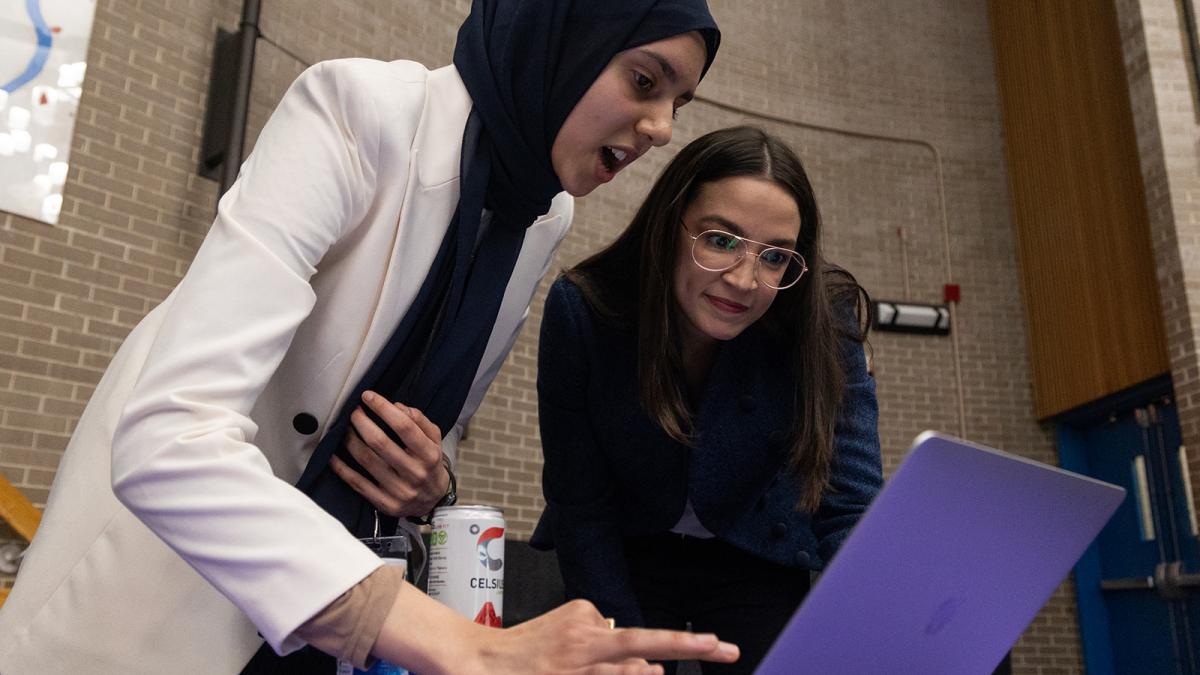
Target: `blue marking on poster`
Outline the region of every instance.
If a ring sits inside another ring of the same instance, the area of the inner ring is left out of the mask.
[[[40,0],[26,0],[26,8],[35,30],[37,47],[25,70],[14,79],[0,87],[4,91],[11,93],[38,76],[48,61],[53,39],[51,29],[46,23],[41,13]]]

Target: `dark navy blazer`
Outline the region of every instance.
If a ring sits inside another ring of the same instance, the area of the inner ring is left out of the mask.
[[[539,414],[544,456],[543,488],[547,505],[531,544],[556,549],[568,596],[590,599],[604,614],[627,626],[643,623],[630,586],[622,538],[669,531],[679,521],[689,496],[699,522],[722,540],[771,562],[800,569],[822,569],[882,485],[874,380],[867,372],[861,344],[847,339],[841,355],[847,375],[842,409],[837,421],[832,484],[815,515],[796,511],[800,486],[784,470],[787,450],[785,437],[793,412],[793,384],[781,366],[781,352],[758,325],[721,344],[694,419],[695,445],[690,448],[672,439],[642,411],[637,397],[636,332],[598,319],[574,284],[561,278],[551,287],[542,321],[538,372]]]

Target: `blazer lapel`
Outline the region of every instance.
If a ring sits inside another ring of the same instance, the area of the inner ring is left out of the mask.
[[[369,368],[412,303],[435,257],[457,204],[461,141],[471,105],[464,86],[452,65],[429,72],[426,98],[421,121],[411,152],[403,207],[397,220],[389,263],[378,293],[378,299],[365,336],[348,377],[343,383],[325,426],[330,426],[345,403],[347,397]]]

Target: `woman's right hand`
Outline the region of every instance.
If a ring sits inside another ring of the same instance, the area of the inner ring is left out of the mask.
[[[587,601],[575,600],[513,628],[499,629],[475,624],[405,582],[399,592],[372,651],[375,656],[420,673],[455,675],[556,675],[562,673],[582,675],[639,675],[662,674],[662,666],[649,664],[646,659],[661,660],[694,659],[727,663],[738,660],[739,652],[737,646],[719,641],[716,636],[655,629],[611,629],[607,620]]]
[[[715,635],[642,628],[614,629],[589,601],[575,600],[541,616],[515,627],[498,631],[494,629],[484,636],[483,657],[487,672],[536,673],[616,673],[632,675],[662,674],[662,666],[649,664],[645,659],[662,660],[695,659],[727,663],[735,661],[740,653],[735,645],[719,641]]]

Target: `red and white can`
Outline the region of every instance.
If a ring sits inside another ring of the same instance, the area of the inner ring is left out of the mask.
[[[477,623],[497,627],[502,626],[504,573],[504,534],[506,525],[501,511],[495,507],[474,505],[464,506],[457,505],[438,508],[433,514],[429,556],[428,594]]]

